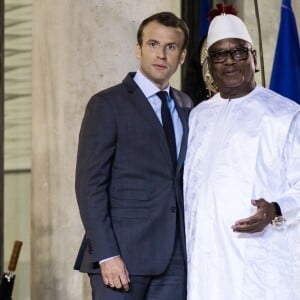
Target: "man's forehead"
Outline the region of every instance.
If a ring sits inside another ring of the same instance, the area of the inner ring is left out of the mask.
[[[250,46],[249,42],[246,41],[241,39],[233,38],[227,38],[218,41],[212,45],[209,49],[209,51],[214,51],[219,50],[226,49],[234,47],[248,47]]]
[[[177,28],[170,26],[166,26],[155,21],[153,21],[146,25],[143,31],[143,43],[146,43],[150,41],[162,42],[166,44],[176,44],[180,45],[183,43],[184,39],[184,35],[183,31],[179,28]]]

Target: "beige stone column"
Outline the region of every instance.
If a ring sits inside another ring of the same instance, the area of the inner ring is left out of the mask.
[[[128,71],[135,70],[137,65],[134,53],[135,35],[138,25],[143,18],[153,13],[163,10],[177,11],[180,1],[165,0],[33,0],[33,68],[32,129],[33,140],[32,151],[32,183],[31,294],[31,300],[50,300],[89,299],[89,286],[82,275],[72,269],[83,231],[74,194],[74,175],[78,133],[85,106],[90,96],[99,90],[120,82]]]

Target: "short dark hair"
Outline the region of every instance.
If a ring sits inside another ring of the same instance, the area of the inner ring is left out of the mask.
[[[184,34],[184,41],[183,45],[182,50],[187,48],[188,47],[189,37],[189,31],[188,27],[184,21],[176,16],[176,15],[170,12],[161,12],[156,14],[155,14],[143,20],[138,29],[137,34],[137,41],[140,47],[141,45],[142,47],[143,37],[143,31],[146,25],[150,23],[151,22],[157,22],[165,26],[177,28],[181,29]]]

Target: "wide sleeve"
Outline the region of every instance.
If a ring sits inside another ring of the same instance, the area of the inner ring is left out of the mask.
[[[112,228],[109,210],[109,194],[108,192],[116,144],[117,129],[115,118],[110,101],[97,94],[88,103],[83,120],[80,132],[77,158],[75,188],[79,208],[81,217],[85,230],[92,262],[100,261],[100,260],[120,254],[117,242]]]
[[[292,120],[288,133],[286,141],[284,150],[283,161],[285,165],[286,178],[287,186],[284,193],[276,200],[279,204],[283,213],[287,220],[287,225],[300,223],[300,112],[298,112]]]

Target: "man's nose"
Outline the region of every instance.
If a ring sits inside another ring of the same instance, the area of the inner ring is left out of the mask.
[[[166,49],[163,47],[158,47],[157,52],[157,56],[162,59],[165,59],[166,57]]]
[[[226,54],[225,61],[223,61],[227,63],[229,60],[229,63],[236,62],[236,60],[235,60],[231,51],[230,51],[226,52]]]

